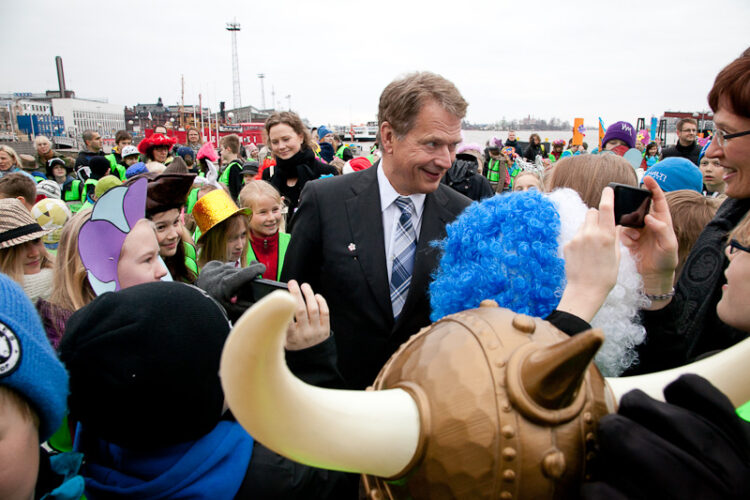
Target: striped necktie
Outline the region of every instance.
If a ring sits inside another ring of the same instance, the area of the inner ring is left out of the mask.
[[[398,318],[404,305],[410,285],[416,248],[416,231],[413,224],[412,215],[415,209],[413,202],[409,197],[401,196],[396,199],[395,203],[401,211],[392,244],[392,251],[391,255],[395,256],[393,261],[390,282],[390,295],[394,318]]]

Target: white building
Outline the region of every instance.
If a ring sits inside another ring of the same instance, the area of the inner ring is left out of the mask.
[[[14,113],[17,115],[31,115],[50,116],[52,115],[50,103],[37,101],[23,100],[19,100],[14,103],[16,108]]]
[[[95,130],[105,137],[114,137],[116,131],[125,129],[124,106],[104,102],[70,98],[63,99],[52,98],[52,109],[54,116],[62,116],[68,132],[77,137],[81,135],[83,131],[88,129]]]

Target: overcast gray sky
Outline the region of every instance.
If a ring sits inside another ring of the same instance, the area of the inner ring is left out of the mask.
[[[581,115],[592,126],[599,115],[608,123],[660,114],[665,110],[699,110],[707,108],[706,96],[718,71],[750,45],[750,0],[659,1],[611,2],[606,0],[564,1],[439,1],[379,0],[370,2],[333,0],[305,1],[174,1],[4,0],[0,28],[3,67],[0,92],[42,91],[57,88],[54,56],[63,57],[67,86],[81,98],[98,97],[119,104],[153,103],[160,95],[166,104],[177,104],[180,98],[180,75],[185,75],[186,104],[197,103],[198,92],[214,110],[222,99],[232,108],[232,69],[230,36],[224,25],[235,18],[242,26],[238,39],[242,104],[260,106],[261,92],[257,73],[264,73],[266,102],[270,108],[272,88],[283,109],[290,94],[292,108],[315,124],[346,124],[375,120],[380,90],[398,75],[415,70],[430,70],[453,81],[470,104],[467,119],[476,123],[527,116],[572,118]]]

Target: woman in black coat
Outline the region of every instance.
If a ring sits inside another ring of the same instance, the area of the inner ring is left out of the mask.
[[[287,221],[289,230],[292,216],[297,207],[302,190],[306,182],[325,176],[338,174],[337,169],[319,160],[315,155],[312,141],[309,131],[297,114],[293,112],[276,112],[269,117],[265,124],[265,129],[268,136],[269,145],[276,159],[276,165],[263,171],[262,178],[273,184],[283,197],[288,208]]]
[[[529,138],[529,144],[526,150],[523,155],[524,159],[528,161],[533,163],[538,155],[542,156],[542,158],[546,158],[547,156],[541,144],[541,140],[540,136],[536,133],[532,133]]]

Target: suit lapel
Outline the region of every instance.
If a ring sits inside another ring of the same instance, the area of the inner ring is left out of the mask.
[[[390,301],[390,292],[387,271],[380,196],[377,178],[376,165],[359,174],[357,180],[351,187],[353,194],[345,203],[351,232],[356,246],[357,257],[363,273],[384,316],[392,318],[392,309]]]
[[[448,201],[439,190],[426,195],[419,238],[416,251],[415,263],[408,295],[398,321],[394,326],[395,331],[405,319],[410,314],[421,298],[427,295],[427,289],[430,279],[430,275],[438,262],[439,250],[431,246],[432,241],[442,239],[445,235],[445,227],[452,219],[450,212],[443,207]]]

